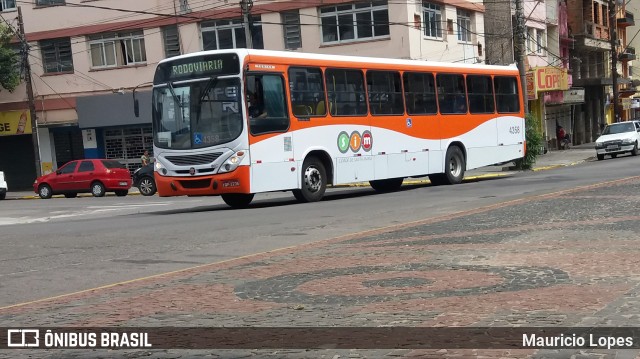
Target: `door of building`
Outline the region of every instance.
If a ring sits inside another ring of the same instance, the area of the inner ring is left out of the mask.
[[[104,130],[104,143],[106,158],[117,160],[126,165],[131,173],[141,166],[140,159],[146,149],[151,153],[153,146],[153,139],[151,125],[139,127],[128,127],[108,128]]]

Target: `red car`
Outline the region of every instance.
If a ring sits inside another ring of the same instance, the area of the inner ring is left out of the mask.
[[[117,196],[126,196],[132,185],[132,180],[129,172],[125,166],[119,162],[114,160],[100,159],[84,159],[69,162],[54,172],[40,177],[33,184],[34,192],[39,194],[40,198],[47,199],[56,194],[63,194],[68,198],[75,198],[79,192],[90,192],[96,197],[103,197],[107,191],[114,191]]]

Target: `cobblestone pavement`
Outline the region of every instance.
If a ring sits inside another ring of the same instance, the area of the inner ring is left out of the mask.
[[[473,210],[237,259],[0,310],[0,326],[148,326],[264,326],[287,327],[341,326],[354,327],[402,326],[527,327],[640,326],[640,212],[640,176],[599,185],[518,200]],[[234,350],[60,351],[1,351],[6,357],[99,358],[121,357],[132,358],[254,358],[390,358],[394,357],[439,358],[640,358],[638,350],[601,351],[551,350],[326,350]]]

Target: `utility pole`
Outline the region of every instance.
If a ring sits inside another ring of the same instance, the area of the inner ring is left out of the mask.
[[[613,97],[612,101],[613,109],[613,118],[612,122],[619,122],[620,117],[618,79],[617,66],[618,59],[617,44],[618,40],[617,31],[617,21],[616,0],[609,0],[609,25],[610,33],[611,55],[611,65],[612,77]]]
[[[253,0],[241,0],[240,3],[241,10],[242,10],[245,33],[246,45],[248,49],[253,48],[252,42],[251,29],[249,18],[250,12],[253,6]]]
[[[25,79],[31,122],[32,136],[32,140],[34,151],[36,173],[38,177],[42,174],[39,145],[38,129],[37,124],[36,112],[31,73],[29,58],[29,47],[26,39],[22,14],[20,5],[17,7],[18,12],[19,32],[18,36],[22,46],[22,51],[25,74]]]
[[[521,84],[522,88],[521,89],[524,99],[524,109],[525,113],[529,112],[528,106],[525,63],[524,59],[525,53],[525,27],[523,9],[523,0],[515,0],[515,10],[516,32],[514,35],[515,44],[514,42],[516,60],[520,75]]]

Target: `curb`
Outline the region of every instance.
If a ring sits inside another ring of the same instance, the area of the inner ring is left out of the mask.
[[[42,199],[37,195],[29,195],[31,196],[26,196],[11,198],[6,198],[6,200],[23,200],[38,199]],[[88,193],[78,193],[77,198],[95,197],[92,194]],[[126,195],[128,196],[133,195],[141,195],[141,193],[139,192],[130,192]],[[106,192],[105,197],[109,197],[116,196],[115,193],[107,193]],[[65,198],[64,195],[54,195],[50,198]]]

